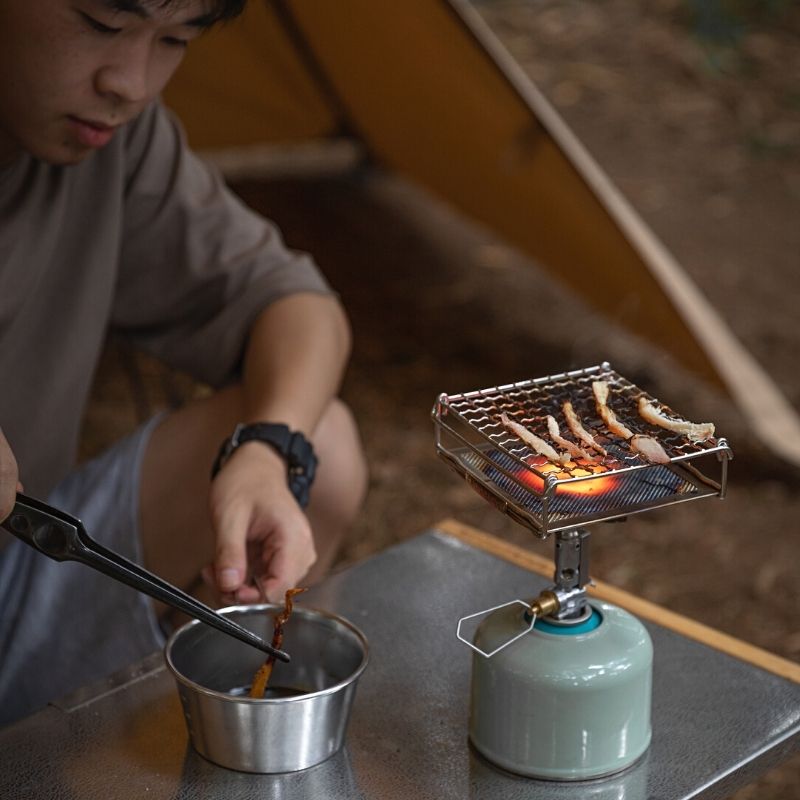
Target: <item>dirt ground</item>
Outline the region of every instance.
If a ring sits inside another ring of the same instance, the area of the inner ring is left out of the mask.
[[[279,222],[290,245],[313,252],[348,309],[355,334],[354,355],[342,392],[359,417],[371,468],[370,492],[363,515],[345,544],[340,564],[352,563],[452,516],[546,555],[550,548],[491,508],[434,456],[430,411],[439,392],[461,392],[610,361],[617,370],[692,419],[712,419],[734,449],[728,498],[685,504],[634,517],[621,525],[594,526],[593,575],[791,660],[800,660],[800,572],[797,541],[800,471],[779,461],[750,435],[742,418],[724,397],[560,288],[534,263],[402,179],[372,169],[339,178],[240,183],[234,187],[251,204]],[[696,36],[680,0],[572,2],[565,0],[487,0],[475,6],[620,189],[702,289],[796,407],[800,409],[798,293],[800,258],[800,8],[789,9],[751,24],[733,46],[709,46]],[[171,390],[155,366],[140,362],[148,383],[137,408],[118,353],[112,349],[103,362],[87,424],[85,454],[134,423],[146,406],[161,403]],[[800,798],[800,756],[735,795],[738,800]],[[542,317],[581,321],[579,325],[547,329],[536,322]]]

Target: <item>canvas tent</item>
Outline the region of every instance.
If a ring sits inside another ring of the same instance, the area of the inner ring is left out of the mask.
[[[280,0],[250,3],[242,19],[196,42],[165,97],[183,119],[193,146],[205,150],[355,137],[379,163],[416,181],[523,250],[573,290],[641,336],[675,355],[686,367],[725,387],[764,441],[787,460],[800,464],[800,421],[777,387],[736,339],[696,286],[613,186],[540,93],[508,55],[466,0],[405,0],[397,5],[367,0]]]

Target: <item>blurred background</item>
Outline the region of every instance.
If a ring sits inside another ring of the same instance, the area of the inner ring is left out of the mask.
[[[248,203],[277,222],[290,246],[312,252],[349,311],[355,335],[353,359],[341,392],[359,419],[371,468],[370,493],[363,514],[344,546],[339,566],[345,566],[452,517],[547,556],[551,547],[499,514],[435,457],[430,412],[439,392],[459,393],[610,361],[616,370],[692,420],[713,420],[734,449],[728,499],[684,504],[593,529],[592,575],[791,660],[800,661],[799,470],[763,445],[728,394],[687,368],[679,357],[632,333],[622,317],[598,312],[585,298],[602,290],[603,273],[587,274],[588,291],[577,292],[490,227],[477,222],[366,147],[331,147],[219,149],[203,141],[203,132],[186,119],[190,139],[225,171],[234,190]],[[800,328],[797,309],[800,251],[800,6],[786,0],[477,0],[470,6],[677,261],[796,409],[800,409]],[[111,340],[101,363],[85,426],[82,457],[88,457],[161,407],[177,404],[206,388]],[[735,795],[736,800],[800,798],[800,756]],[[553,187],[541,185],[545,205]]]

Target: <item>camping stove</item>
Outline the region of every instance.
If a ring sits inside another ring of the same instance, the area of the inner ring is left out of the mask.
[[[682,418],[604,364],[586,369],[458,395],[440,395],[433,411],[437,453],[489,502],[542,539],[555,535],[555,584],[531,600],[516,599],[460,619],[456,635],[473,649],[469,737],[476,749],[494,763],[518,774],[556,780],[580,780],[614,774],[636,761],[649,746],[652,651],[650,637],[639,620],[618,607],[589,598],[589,532],[586,525],[613,520],[672,504],[708,497],[724,497],[731,451],[724,439],[711,437],[698,441],[643,421],[636,408],[640,396],[654,403],[662,415],[675,421]],[[573,437],[562,421],[567,400],[598,447],[585,458],[574,456],[559,462],[540,454],[503,424],[503,414],[549,443],[547,416],[559,421],[563,438]],[[620,422],[635,434],[656,439],[663,449],[662,463],[652,463],[631,448],[629,440],[610,432],[598,413],[591,388],[594,381],[604,381],[610,388],[609,404]],[[465,621],[482,619],[471,639],[461,633]]]

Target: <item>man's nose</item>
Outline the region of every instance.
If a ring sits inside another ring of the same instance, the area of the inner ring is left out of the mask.
[[[95,78],[95,90],[104,97],[112,96],[119,103],[141,103],[149,99],[149,58],[145,48],[128,48],[118,59],[100,68],[97,72]]]

